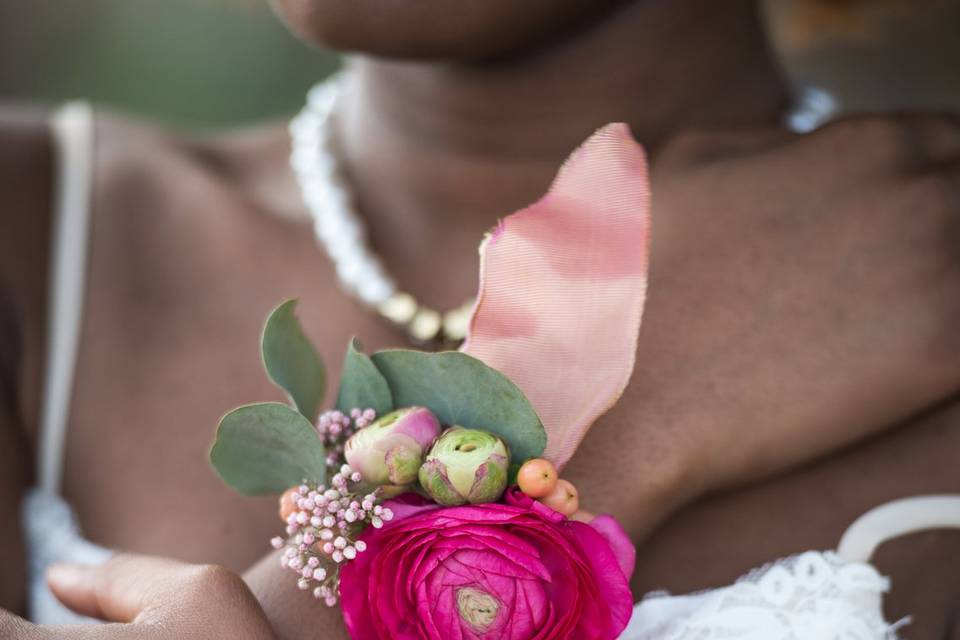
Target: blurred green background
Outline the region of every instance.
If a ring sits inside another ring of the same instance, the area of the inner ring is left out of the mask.
[[[80,96],[139,116],[188,127],[217,127],[292,114],[302,104],[306,89],[337,66],[336,55],[308,48],[288,33],[263,0],[0,0],[0,100],[23,99],[57,102]],[[794,86],[815,86],[826,90],[837,100],[840,111],[924,109],[960,111],[960,0],[760,0],[775,49]]]
[[[0,99],[23,98],[54,102],[78,96],[171,124],[195,127],[221,126],[293,113],[302,104],[306,89],[338,66],[336,56],[307,47],[288,33],[263,0],[0,0]]]

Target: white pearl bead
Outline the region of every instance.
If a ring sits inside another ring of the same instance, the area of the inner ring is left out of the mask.
[[[370,306],[381,310],[382,315],[396,319],[398,314],[383,312],[384,307],[398,292],[397,286],[367,244],[364,224],[355,212],[349,184],[340,169],[337,157],[337,145],[332,124],[337,116],[336,107],[338,96],[351,89],[352,77],[346,73],[339,73],[308,91],[306,107],[290,122],[288,129],[292,140],[290,165],[298,179],[303,199],[314,221],[314,231],[318,241],[334,264],[338,279],[345,290]],[[424,341],[446,334],[448,338],[460,339],[464,329],[463,312],[458,308],[442,316],[431,309],[421,308],[415,314],[405,314],[400,324],[405,325],[414,338]]]

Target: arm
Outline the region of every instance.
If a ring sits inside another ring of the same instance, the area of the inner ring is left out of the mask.
[[[577,484],[586,507],[617,514],[637,541],[648,531],[650,485],[668,484],[666,512],[702,495],[757,482],[853,446],[945,401],[960,389],[960,260],[955,246],[960,222],[960,127],[955,119],[935,116],[853,117],[802,137],[781,132],[685,134],[653,156],[654,223],[650,294],[641,332],[635,374],[622,400],[594,426],[565,473]]]
[[[0,637],[21,640],[131,640],[137,638],[156,640],[179,640],[186,638],[201,640],[276,640],[258,603],[239,577],[222,567],[211,565],[190,565],[166,559],[120,554],[101,566],[57,565],[47,574],[51,588],[61,601],[78,613],[113,623],[102,625],[42,626],[31,624],[0,609]]]
[[[261,604],[277,637],[282,640],[290,640],[316,638],[320,637],[324,640],[339,640],[348,638],[339,607],[329,608],[309,594],[299,590],[289,570],[282,569],[279,564],[279,552],[268,555],[244,574],[244,580]]]
[[[37,423],[44,325],[46,271],[52,177],[52,153],[44,113],[0,109],[0,217],[0,368],[0,568],[0,607],[20,612],[24,610],[25,556],[21,531],[20,509],[23,492],[30,482],[32,471],[32,450],[27,428]]]

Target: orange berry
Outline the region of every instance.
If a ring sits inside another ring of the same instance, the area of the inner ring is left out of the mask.
[[[569,517],[579,510],[579,499],[578,492],[574,485],[568,481],[563,479],[559,479],[554,488],[549,494],[539,500],[540,502],[558,512]]]
[[[555,489],[558,478],[557,472],[553,464],[545,459],[538,458],[529,460],[522,465],[518,472],[517,481],[521,491],[533,498],[540,498],[545,496]]]
[[[279,516],[285,524],[289,515],[297,511],[296,499],[298,495],[298,488],[294,487],[285,491],[279,500]]]

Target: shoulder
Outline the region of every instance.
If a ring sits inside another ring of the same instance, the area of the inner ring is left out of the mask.
[[[153,313],[152,301],[159,305],[174,300],[185,304],[199,295],[198,278],[212,278],[218,283],[229,281],[238,264],[259,260],[275,269],[292,242],[313,239],[305,234],[307,219],[297,185],[288,165],[289,145],[284,127],[273,125],[214,134],[178,131],[101,112],[97,119],[90,262],[91,296],[107,281],[120,290],[137,291],[141,296],[140,312]],[[301,243],[314,250],[312,242]]]
[[[3,387],[3,402],[10,407],[20,407],[22,411],[30,412],[31,399],[17,396],[21,390],[21,377],[27,376],[36,381],[39,375],[39,357],[31,358],[25,352],[25,343],[36,342],[42,325],[45,301],[48,243],[51,222],[52,192],[54,170],[53,147],[47,121],[49,114],[48,110],[25,107],[0,106],[0,230],[0,352],[0,383]]]
[[[20,154],[25,153],[32,157],[45,150],[49,153],[50,141],[48,122],[51,112],[48,108],[31,105],[9,104],[0,104],[0,133],[3,143],[0,147],[0,161],[4,170],[10,169],[12,161]]]
[[[237,293],[253,299],[256,290],[273,304],[279,286],[295,291],[333,290],[333,280],[315,245],[297,185],[288,165],[289,144],[284,126],[277,125],[213,134],[178,131],[101,112],[97,116],[96,153],[87,296],[88,308],[111,310],[89,323],[99,328],[98,337],[128,349],[143,348],[143,332],[169,336],[180,316],[223,318],[222,305],[238,304]],[[305,268],[313,275],[309,285],[293,285]],[[185,328],[184,341],[197,338]]]
[[[4,232],[0,236],[0,276],[6,289],[19,289],[25,284],[22,277],[14,281],[13,275],[24,275],[24,267],[34,267],[38,250],[42,258],[45,253],[43,246],[50,222],[53,176],[53,149],[47,121],[48,114],[44,111],[21,108],[0,107],[0,190],[4,200],[0,210]]]
[[[100,111],[97,118],[96,169],[97,199],[108,204],[114,199],[135,196],[142,201],[150,199],[158,204],[187,195],[234,199],[267,215],[298,218],[304,216],[294,178],[288,168],[289,140],[284,123],[270,123],[223,132],[211,133],[183,131],[132,120],[116,114]]]
[[[231,229],[252,216],[267,219],[302,217],[296,185],[286,165],[289,148],[285,127],[281,124],[208,135],[181,131],[129,118],[97,107],[94,117],[92,187],[93,242],[126,260],[125,265],[144,263],[142,247],[160,236],[230,236]],[[47,310],[47,293],[55,195],[57,187],[57,153],[51,130],[52,109],[0,105],[0,282],[0,385],[13,391],[24,425],[37,423]],[[132,258],[135,251],[141,251],[139,261]]]

